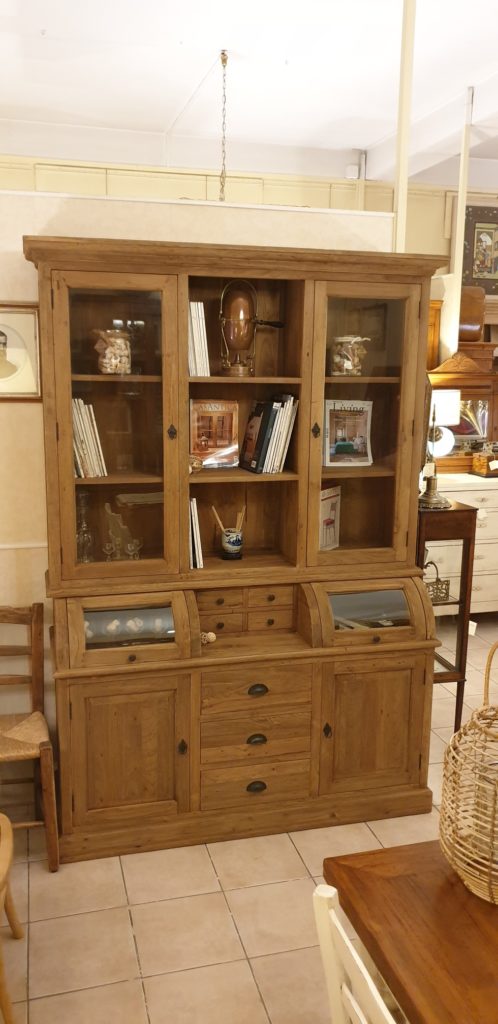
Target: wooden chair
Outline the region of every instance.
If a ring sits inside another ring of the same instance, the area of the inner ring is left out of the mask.
[[[7,817],[0,813],[0,908],[4,908],[14,938],[18,939],[22,938],[24,933],[15,910],[10,890],[8,878],[13,856],[13,835],[11,823]],[[14,1020],[12,1008],[6,985],[1,946],[0,947],[0,1007],[5,1024],[14,1024]]]
[[[31,713],[0,715],[0,763],[20,762],[30,760],[35,761],[35,778],[37,794],[41,789],[41,800],[42,818],[38,820],[16,823],[15,827],[31,827],[44,823],[45,829],[49,871],[57,871],[59,866],[59,851],[53,755],[47,724],[44,715],[44,673],[43,604],[38,603],[26,608],[0,607],[0,624],[25,625],[28,633],[28,645],[0,644],[0,658],[25,656],[30,660],[31,672],[27,675],[0,673],[0,685],[15,686],[26,684],[31,688]]]
[[[323,884],[317,886],[313,895],[315,918],[329,999],[332,1024],[398,1024],[399,1020],[404,1018],[400,1011],[391,1012],[354,945],[346,933],[338,915],[339,903],[337,890],[333,887]]]

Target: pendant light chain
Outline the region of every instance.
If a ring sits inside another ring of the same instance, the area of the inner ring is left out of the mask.
[[[220,184],[219,201],[225,201],[226,165],[226,71],[228,55],[226,50],[222,50],[220,56],[222,67],[222,145],[221,150],[222,154],[222,158],[220,178]]]

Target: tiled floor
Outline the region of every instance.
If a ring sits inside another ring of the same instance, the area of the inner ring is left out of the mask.
[[[42,832],[16,833],[16,860],[11,879],[19,915],[28,925],[24,941],[13,941],[7,927],[1,931],[10,991],[15,1005],[15,1024],[209,1024],[330,1024],[312,913],[311,893],[320,879],[323,857],[437,838],[443,753],[452,731],[455,686],[434,686],[429,785],[433,788],[435,809],[429,814],[348,825],[65,865],[53,876],[46,871]],[[464,720],[480,702],[483,685],[483,668],[490,644],[498,637],[498,616],[485,616],[479,624],[476,637],[470,638]],[[451,626],[442,624],[437,631],[445,643],[451,643]],[[498,662],[492,678],[492,697],[498,702]]]

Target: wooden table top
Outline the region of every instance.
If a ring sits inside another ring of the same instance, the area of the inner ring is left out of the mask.
[[[411,1024],[498,1024],[498,907],[485,901],[468,891],[443,856],[437,841],[324,859],[324,875],[326,882],[337,888],[342,907]]]

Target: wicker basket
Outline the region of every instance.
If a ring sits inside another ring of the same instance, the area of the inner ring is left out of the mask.
[[[443,778],[442,801],[440,811],[440,843],[444,854],[467,888],[480,897],[492,903],[498,903],[498,707],[489,705],[489,676],[494,653],[498,648],[498,642],[491,647],[486,664],[483,706],[474,711],[470,720],[452,738],[445,752]]]

